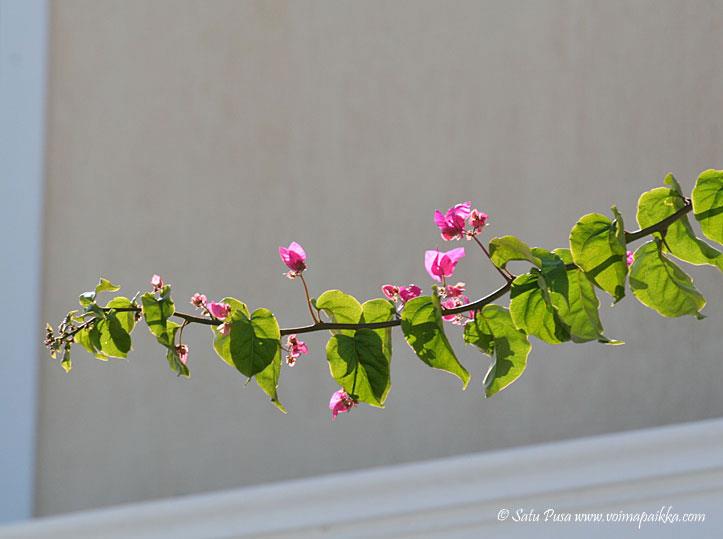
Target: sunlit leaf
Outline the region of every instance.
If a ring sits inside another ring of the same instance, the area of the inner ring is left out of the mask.
[[[611,220],[602,214],[592,213],[582,217],[573,227],[570,236],[570,248],[574,262],[592,279],[595,284],[612,296],[616,302],[623,298],[625,294],[625,281],[627,276],[626,253],[626,248],[624,240],[624,227],[622,219]]]
[[[692,280],[685,272],[662,253],[660,241],[656,240],[643,244],[635,253],[635,261],[631,267],[630,282],[633,293],[640,302],[667,317],[677,317],[685,315],[691,315],[701,318],[700,310],[705,306],[706,300],[694,286]]]
[[[465,341],[475,345],[488,355],[494,357],[494,361],[485,375],[484,382],[486,396],[490,397],[509,386],[524,372],[531,347],[527,335],[514,326],[509,310],[491,303],[476,313],[475,320],[465,325]]]
[[[668,252],[677,258],[686,262],[697,265],[705,264],[715,266],[723,271],[723,254],[719,251],[696,236],[687,216],[684,215],[669,225],[664,237],[663,251]],[[645,228],[653,225],[672,215],[685,206],[686,201],[675,178],[670,174],[665,177],[665,183],[670,187],[659,187],[643,193],[638,200],[637,215],[637,220],[640,227]],[[664,235],[655,232],[655,237],[662,239]]]
[[[468,371],[461,364],[454,353],[444,332],[439,297],[435,296],[420,296],[407,302],[402,312],[402,322],[401,326],[406,340],[421,360],[429,366],[449,372],[462,380],[464,389],[468,385],[470,378]]]
[[[710,169],[701,173],[692,192],[692,201],[695,218],[700,222],[701,230],[705,236],[719,244],[723,244],[723,170],[716,170]]]

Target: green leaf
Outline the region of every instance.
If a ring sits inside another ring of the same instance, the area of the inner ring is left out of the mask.
[[[109,356],[105,354],[102,350],[102,346],[100,338],[100,333],[97,328],[99,323],[102,318],[98,318],[89,328],[89,335],[90,343],[92,347],[95,351],[95,357],[100,360],[105,361],[109,360]]]
[[[92,304],[95,300],[96,295],[95,291],[90,291],[82,293],[79,297],[79,304],[85,308]]]
[[[723,245],[723,170],[714,170],[710,169],[701,173],[692,192],[692,200],[694,216],[700,223],[703,234],[708,238]]]
[[[480,316],[480,311],[478,311],[474,320],[464,325],[463,338],[465,343],[473,345],[480,349],[485,354],[492,356],[494,349],[494,336],[484,317]]]
[[[211,329],[214,336],[214,349],[221,359],[250,378],[254,376],[259,387],[268,395],[275,406],[285,414],[286,410],[279,399],[277,390],[281,369],[280,334],[277,321],[267,309],[258,309],[252,317],[246,304],[233,297],[226,297],[221,300],[232,308],[227,320],[231,328],[229,335],[224,335],[213,325]],[[243,346],[244,340],[250,337],[251,342],[261,342],[261,348],[257,351],[262,354],[269,354],[272,349],[276,351],[268,362],[264,359],[254,361],[245,351]],[[234,360],[236,354],[238,364],[242,366],[243,372]],[[252,375],[248,375],[255,369],[262,369]],[[269,339],[273,339],[276,344],[269,344]]]
[[[626,241],[625,236],[624,223],[623,218],[617,207],[614,204],[611,208],[611,213],[612,211],[614,217],[613,224],[615,232],[615,236],[626,252]]]
[[[667,317],[677,317],[685,315],[693,315],[699,318],[703,317],[699,311],[705,306],[706,300],[694,286],[691,278],[679,267],[667,258],[662,252],[660,241],[654,240],[644,244],[634,253],[635,260],[631,267],[630,282],[633,293],[640,302]]]
[[[363,313],[362,305],[354,297],[339,290],[328,290],[320,295],[315,302],[317,309],[324,311],[334,323],[342,323],[355,324],[359,322]],[[355,330],[332,330],[333,334],[353,335]]]
[[[421,360],[429,366],[449,372],[462,380],[464,389],[468,385],[470,378],[468,371],[461,365],[454,353],[444,332],[439,297],[435,296],[421,296],[408,301],[402,311],[402,321],[401,326],[406,340]]]
[[[557,344],[570,340],[569,329],[560,318],[553,305],[549,294],[547,282],[543,274],[534,267],[532,272],[518,276],[513,282],[510,294],[510,313],[516,327],[550,344]]]
[[[363,402],[376,406],[382,407],[390,388],[390,367],[392,347],[391,336],[391,327],[375,329],[361,329],[354,331],[345,330],[334,335],[327,344],[327,356],[332,376],[346,392]],[[355,321],[351,322],[357,311],[355,298],[337,291],[322,298],[323,309],[336,321],[342,319],[347,323],[373,323],[390,321],[394,316],[396,311],[393,303],[385,299],[376,299],[370,300],[361,305],[361,314]]]
[[[243,302],[233,297],[225,297],[219,302],[228,304],[231,309],[227,317],[229,322],[234,318],[235,313],[242,313],[246,318],[250,318],[251,315],[247,305]],[[217,328],[220,326],[209,326],[214,337],[214,346],[218,346],[222,348],[228,348],[230,345],[230,339],[228,335],[222,335]],[[229,353],[224,357],[219,354],[220,357],[228,364],[233,367],[235,366]]]
[[[92,330],[91,335],[95,344],[99,344],[98,349],[105,357],[127,358],[127,353],[131,350],[131,339],[130,335],[135,325],[135,313],[130,311],[126,312],[118,312],[112,309],[127,308],[131,307],[131,301],[127,298],[119,296],[107,303],[106,308],[111,310],[105,313],[104,318],[98,320],[94,326],[98,336],[96,338]]]
[[[358,400],[382,408],[390,387],[390,364],[385,352],[382,340],[374,330],[366,329],[359,329],[351,336],[343,334],[333,335],[327,344],[326,351],[332,376],[344,390]]]
[[[489,251],[491,260],[497,267],[504,268],[508,262],[518,260],[526,260],[539,267],[542,262],[533,253],[529,246],[514,236],[509,235],[492,239],[489,244]]]
[[[98,284],[95,289],[95,293],[96,295],[102,292],[106,291],[115,292],[119,290],[121,287],[112,283],[106,279],[101,277]]]
[[[288,412],[280,401],[277,393],[281,367],[281,356],[279,351],[278,360],[274,360],[262,371],[255,376],[257,384],[270,398],[272,402],[279,410],[285,414]]]
[[[617,302],[625,296],[625,280],[627,276],[626,249],[624,238],[624,225],[615,208],[617,218],[613,221],[601,214],[594,213],[583,216],[573,227],[570,236],[570,248],[574,263],[587,273],[596,285],[611,295]]]
[[[69,344],[64,347],[63,358],[62,356],[61,365],[63,369],[64,369],[66,373],[70,373],[72,368],[71,353],[71,348]]]
[[[585,342],[596,339],[602,342],[611,342],[602,333],[602,328],[597,312],[599,304],[591,283],[582,271],[578,269],[566,270],[566,264],[572,264],[572,259],[568,249],[551,252],[541,248],[531,248],[530,253],[537,261],[539,269],[535,268],[528,274],[521,276],[513,283],[510,306],[511,314],[516,326],[550,344],[558,344],[571,339],[575,342]]]
[[[281,368],[280,330],[276,318],[268,309],[257,309],[250,317],[247,306],[234,298],[224,298],[223,302],[228,303],[232,310],[226,321],[230,328],[229,335],[223,335],[216,326],[211,328],[215,336],[214,349],[219,357],[228,364],[236,368],[240,373],[249,378],[255,377],[258,386],[264,391],[279,410],[286,413],[285,409],[279,400],[277,391]]]
[[[332,330],[333,335],[326,348],[331,375],[345,391],[359,400],[382,408],[390,387],[391,337],[391,327],[378,329],[364,329]],[[338,290],[329,290],[320,295],[315,302],[317,309],[324,311],[334,323],[346,323],[350,324],[383,322],[391,320],[395,314],[394,304],[386,299],[375,299],[367,301],[362,305],[352,296]]]
[[[696,236],[686,214],[669,225],[665,235],[664,252],[668,252],[680,260],[696,265],[708,264],[723,270],[723,254]],[[664,181],[669,187],[659,187],[643,193],[638,200],[637,219],[640,228],[645,228],[663,220],[676,212],[685,206],[686,202],[678,184],[672,174],[668,174]],[[655,232],[655,237],[662,238],[662,234]]]
[[[167,348],[166,357],[170,369],[180,376],[190,377],[189,367],[181,362],[176,347],[176,335],[182,326],[168,319],[175,313],[175,305],[170,296],[170,285],[165,285],[162,290],[158,299],[150,292],[142,295],[141,299],[143,316],[152,334],[156,336],[158,342]]]
[[[190,372],[188,366],[182,362],[175,346],[168,346],[166,356],[169,368],[179,376],[190,377]],[[172,321],[168,321],[166,325],[168,335],[170,336],[171,342],[175,342],[175,337],[178,330],[180,329],[181,325]]]
[[[118,296],[107,303],[105,308],[110,310],[106,312],[93,304],[93,311],[96,318],[94,322],[87,327],[77,332],[74,337],[74,341],[82,346],[86,351],[100,360],[107,361],[109,357],[125,358],[131,349],[131,339],[130,334],[135,326],[135,312],[128,311],[118,312],[113,309],[129,308],[133,303],[127,298]]]
[[[243,375],[250,378],[265,370],[274,361],[281,362],[280,345],[280,332],[278,324],[273,314],[267,309],[261,309],[255,310],[250,318],[240,310],[234,312],[225,320],[230,329],[229,334],[225,336],[214,327],[215,339],[214,348],[221,359],[233,366]]]
[[[387,322],[394,318],[396,311],[394,303],[386,299],[379,298],[366,301],[362,306],[362,316],[360,322],[367,323]],[[392,327],[371,330],[378,335],[382,342],[384,353],[390,363],[391,359],[392,347]]]
[[[608,344],[622,344],[622,342],[608,339],[603,333],[603,328],[599,316],[599,302],[592,282],[584,272],[577,267],[566,270],[566,279],[565,292],[558,288],[551,293],[553,303],[557,309],[559,315],[562,320],[569,328],[572,342],[579,343],[595,340]],[[560,248],[553,251],[565,265],[572,264],[572,256],[569,249]]]
[[[477,312],[475,320],[465,325],[465,341],[476,345],[485,353],[491,356],[494,354],[494,361],[484,377],[485,395],[490,397],[507,387],[522,375],[526,367],[526,363],[531,347],[527,335],[515,327],[509,311],[502,307],[490,303]]]
[[[166,285],[161,292],[160,298],[156,299],[155,295],[149,292],[142,295],[141,299],[143,316],[152,334],[155,335],[159,343],[167,347],[174,347],[173,335],[170,332],[167,324],[168,320],[175,312],[175,306],[173,301],[170,296],[170,286]]]
[[[250,317],[251,315],[247,305],[243,302],[235,298],[231,297],[224,297],[220,303],[225,303],[230,306],[231,310],[231,314],[236,311],[240,311],[246,315],[246,317]]]
[[[86,308],[95,302],[97,294],[101,292],[108,291],[116,291],[120,289],[120,287],[101,277],[99,283],[96,287],[94,291],[89,291],[82,293],[79,297],[79,302],[82,307]]]
[[[79,344],[91,355],[95,356],[97,351],[93,345],[90,338],[90,328],[86,327],[76,333],[74,337],[74,342]]]

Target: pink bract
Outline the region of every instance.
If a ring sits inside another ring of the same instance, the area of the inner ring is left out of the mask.
[[[448,241],[462,237],[465,231],[465,222],[471,211],[471,203],[470,201],[458,204],[451,208],[443,215],[439,210],[435,210],[434,216],[434,220],[440,231],[443,239]]]
[[[409,286],[399,288],[399,295],[403,303],[405,303],[421,295],[422,289],[414,284],[407,285]]]
[[[230,312],[231,308],[227,303],[209,302],[206,307],[213,317],[222,320],[226,318]]]
[[[399,293],[399,288],[395,286],[390,284],[386,284],[381,287],[381,289],[385,297],[389,299],[394,301]]]
[[[486,224],[488,219],[488,215],[484,212],[480,212],[476,209],[473,209],[470,214],[469,223],[473,230],[473,234],[476,235],[480,233]]]
[[[230,324],[226,323],[224,323],[220,325],[219,324],[218,329],[219,333],[224,336],[228,336],[230,334],[231,328]]]
[[[456,265],[465,255],[465,250],[463,247],[450,250],[447,252],[441,252],[437,250],[429,250],[425,252],[425,268],[430,276],[436,281],[441,282],[443,277],[449,277],[453,275],[455,270]]]
[[[332,413],[332,420],[336,419],[338,414],[348,412],[357,404],[344,390],[341,389],[332,394],[329,404],[329,408]]]
[[[441,302],[441,306],[445,309],[450,309],[469,303],[469,298],[464,295],[453,297],[449,297]],[[453,314],[443,315],[443,319],[457,325],[464,325],[467,321],[463,313]],[[474,312],[470,310],[469,315],[472,319],[474,316]]]
[[[466,286],[464,282],[460,282],[455,285],[448,285],[445,290],[446,297],[452,298],[462,296],[465,290]]]
[[[182,364],[187,365],[188,360],[189,350],[188,346],[184,344],[183,344],[176,346],[176,350],[180,361]]]
[[[205,306],[207,302],[207,297],[203,294],[198,293],[194,293],[194,294],[191,298],[190,303],[196,307],[197,308],[199,308]]]
[[[289,366],[293,366],[298,358],[303,355],[308,353],[308,348],[304,341],[299,340],[296,335],[289,335],[287,339],[287,352],[286,361]]]
[[[164,286],[164,282],[160,275],[156,274],[154,274],[151,279],[150,283],[153,287],[153,291],[158,291],[162,289]]]
[[[306,254],[302,246],[296,242],[292,242],[287,248],[283,247],[279,247],[278,251],[281,258],[284,263],[290,270],[296,274],[300,273],[306,269]]]

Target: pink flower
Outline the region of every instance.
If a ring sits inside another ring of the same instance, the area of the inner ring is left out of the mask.
[[[441,282],[443,277],[445,278],[453,275],[457,263],[465,256],[465,252],[464,248],[458,248],[445,252],[441,252],[437,250],[429,250],[425,252],[425,267],[429,275],[436,281]]]
[[[179,357],[180,362],[185,365],[187,365],[188,360],[189,350],[188,346],[184,344],[181,344],[176,347],[176,351]]]
[[[357,405],[356,401],[349,396],[344,390],[341,389],[332,394],[329,404],[329,408],[332,412],[332,421],[336,418],[339,413],[349,412],[353,407]]]
[[[226,318],[230,312],[231,308],[228,304],[224,303],[211,302],[206,305],[206,307],[212,316],[218,319],[222,320]]]
[[[444,309],[451,309],[469,303],[469,297],[462,295],[453,297],[449,297],[440,303]],[[464,313],[451,314],[443,315],[442,317],[445,321],[449,321],[456,325],[464,325],[470,318],[474,318],[474,312],[470,310],[469,317],[466,321]]]
[[[385,297],[393,301],[396,301],[400,291],[398,287],[390,284],[385,284],[387,285],[383,285],[381,289]]]
[[[279,255],[284,263],[291,271],[286,275],[290,278],[294,278],[306,269],[306,254],[302,246],[295,242],[292,242],[288,248],[283,247],[279,247]]]
[[[405,303],[421,295],[422,291],[421,288],[414,284],[407,285],[409,286],[399,288],[399,296],[404,304]]]
[[[224,336],[228,336],[230,334],[231,328],[230,324],[226,323],[224,323],[220,325],[219,324],[218,329],[219,333]]]
[[[453,298],[458,297],[463,295],[466,286],[464,282],[460,282],[455,285],[448,285],[444,291],[446,296],[446,297]]]
[[[634,261],[634,255],[633,251],[627,250],[626,256],[626,260],[627,264],[628,267],[632,265]]]
[[[414,284],[410,284],[407,286],[398,287],[393,285],[387,284],[382,287],[382,291],[387,298],[396,302],[400,300],[404,303],[419,296],[422,292],[421,288]]]
[[[473,209],[470,214],[469,223],[472,228],[471,235],[476,235],[480,233],[486,224],[488,219],[488,215],[484,212],[480,212],[476,209]]]
[[[289,335],[286,344],[287,348],[287,352],[286,361],[289,366],[293,366],[299,357],[308,353],[308,348],[304,341],[298,340],[297,335]]]
[[[440,230],[443,239],[448,241],[462,237],[465,232],[465,221],[470,214],[471,202],[467,202],[458,204],[451,208],[443,215],[439,210],[435,210],[434,219],[435,223]]]
[[[153,287],[153,291],[156,292],[161,290],[164,286],[164,282],[160,275],[154,274],[151,279],[150,283]]]
[[[205,295],[198,293],[194,293],[194,294],[191,298],[190,303],[196,307],[196,308],[200,308],[205,306],[207,302],[207,298]]]

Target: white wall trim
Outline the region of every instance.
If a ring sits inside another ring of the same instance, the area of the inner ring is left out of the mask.
[[[47,6],[45,0],[0,0],[0,199],[3,203],[0,219],[2,234],[2,255],[0,259],[0,280],[5,308],[0,311],[0,324],[3,348],[0,364],[0,431],[2,438],[0,445],[0,522],[31,517],[33,507],[37,396],[37,360],[38,344],[42,336],[39,311],[40,306],[43,196],[44,182],[44,142],[47,35]]]
[[[538,536],[545,530],[511,522],[499,523],[496,514],[501,508],[530,507],[553,507],[560,511],[631,510],[642,505],[650,510],[672,504],[675,510],[692,510],[686,499],[699,500],[692,509],[705,510],[705,498],[719,509],[723,494],[723,419],[700,422],[391,467],[328,476],[208,494],[162,500],[45,519],[0,530],[0,537],[69,538],[250,537],[478,537],[499,534],[509,537]],[[639,536],[699,535],[658,525]],[[706,530],[723,530],[721,514],[707,514]],[[617,528],[618,536],[633,531]],[[554,528],[558,538],[565,529]]]

